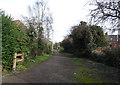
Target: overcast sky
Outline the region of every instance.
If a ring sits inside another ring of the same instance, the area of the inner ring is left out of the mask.
[[[50,9],[50,10],[52,13],[54,21],[53,26],[54,32],[54,36],[53,38],[54,42],[58,42],[63,40],[65,35],[67,35],[70,28],[70,27],[74,25],[79,24],[80,21],[88,21],[87,15],[89,14],[89,7],[85,6],[84,5],[89,1],[87,0],[48,0],[48,5]],[[27,14],[28,14],[27,10],[29,5],[31,5],[37,0],[0,0],[0,8],[2,8],[7,14],[11,14],[11,15],[15,20],[17,19],[21,19],[21,15],[28,16]]]

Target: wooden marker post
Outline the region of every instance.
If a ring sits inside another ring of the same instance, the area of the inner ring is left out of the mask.
[[[17,53],[15,53],[13,59],[14,57],[13,62],[13,70],[15,70],[16,66],[16,59]]]
[[[15,72],[17,62],[21,62],[21,64],[24,60],[24,53],[17,53],[19,54],[15,53],[13,59],[14,57],[13,62],[13,69]],[[21,58],[20,59],[16,57],[21,56]]]

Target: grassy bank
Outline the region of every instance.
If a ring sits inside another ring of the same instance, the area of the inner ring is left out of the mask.
[[[52,56],[54,54],[52,53],[48,54],[47,54],[43,56],[39,56],[35,58],[29,58],[23,62],[23,66],[22,64],[21,66],[19,62],[16,69],[16,71],[12,71],[2,72],[2,73],[3,76],[7,76],[11,75],[16,72],[24,71],[32,67],[38,63],[46,60]]]
[[[120,83],[119,78],[120,69],[119,69],[112,67],[104,65],[105,64],[98,63],[94,61],[89,60],[89,59],[76,58],[72,58],[70,59],[74,62],[73,63],[78,65],[77,69],[76,67],[76,72],[74,74],[74,78],[73,78],[76,82],[81,83]]]

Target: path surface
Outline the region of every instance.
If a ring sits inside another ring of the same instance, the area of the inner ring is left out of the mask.
[[[72,63],[72,60],[71,62],[70,57],[66,57],[61,55],[56,51],[55,50],[55,55],[50,58],[47,60],[43,62],[37,64],[33,67],[29,69],[26,71],[13,75],[14,76],[3,77],[3,83],[75,83],[72,78],[73,78],[74,73],[76,68],[76,65]]]

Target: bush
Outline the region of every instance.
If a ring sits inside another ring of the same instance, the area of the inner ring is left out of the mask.
[[[104,57],[103,59],[104,56],[104,53],[100,51],[96,50],[93,50],[91,54],[90,59],[94,60],[98,62],[103,62]]]
[[[76,56],[88,57],[93,49],[94,49],[95,45],[93,41],[93,37],[89,27],[86,22],[79,22],[81,23],[77,26],[74,26],[71,34],[73,39],[74,53]]]
[[[114,48],[110,49],[108,49],[101,51],[96,52],[92,52],[91,59],[95,60],[95,61],[103,63],[107,65],[116,67],[120,67],[120,49]]]
[[[73,39],[71,37],[67,37],[69,38],[64,39],[61,44],[64,49],[63,51],[65,52],[72,53],[73,53],[73,49],[74,51],[73,46]]]
[[[26,33],[22,31],[21,27],[15,24],[15,23],[10,16],[6,16],[4,12],[1,12],[1,16],[0,16],[2,19],[2,60],[3,68],[7,69],[11,69],[13,63],[13,59],[14,53],[19,52],[26,52],[27,50],[27,38],[25,34]]]
[[[78,24],[80,25],[77,25],[73,26],[71,30],[70,31],[70,35],[67,36],[62,42],[62,47],[64,48],[64,52],[74,53],[76,56],[81,57],[88,57],[90,56],[92,51],[96,49],[96,48],[100,46],[101,47],[107,46],[108,44],[108,43],[104,35],[104,33],[101,27],[100,26],[92,25],[88,25],[86,22],[82,21]]]
[[[37,53],[38,41],[36,38],[37,35],[36,34],[34,26],[33,27],[32,23],[29,23],[29,29],[27,29],[27,33],[26,31],[28,37],[29,51],[30,51],[29,56],[32,57],[36,57]]]
[[[108,49],[104,50],[105,55],[103,61],[104,63],[111,66],[120,67],[120,49],[114,48],[110,49]]]

